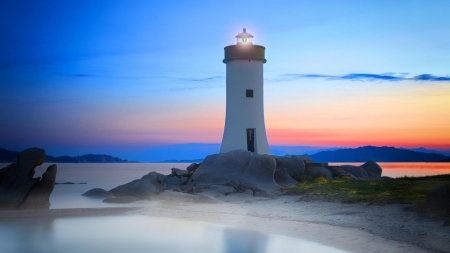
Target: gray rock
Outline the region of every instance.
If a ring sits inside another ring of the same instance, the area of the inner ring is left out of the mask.
[[[130,203],[140,200],[138,198],[130,196],[124,196],[122,197],[112,197],[106,198],[101,202],[110,203],[119,203],[123,204]]]
[[[276,161],[276,168],[277,170],[281,169],[285,169],[288,174],[292,177],[295,177],[305,173],[305,165],[302,159],[297,157],[279,156],[274,156],[274,157]]]
[[[151,180],[153,180],[159,182],[160,184],[164,184],[165,176],[165,175],[153,171],[144,176],[140,179]]]
[[[114,188],[109,191],[115,196],[120,197],[129,196],[141,199],[146,199],[150,198],[155,195],[160,193],[163,189],[163,185],[156,180],[142,179],[138,179],[123,185]]]
[[[165,184],[164,188],[167,189],[181,189],[181,179],[179,177],[173,176],[166,176],[165,179]]]
[[[8,172],[11,168],[15,166],[15,163],[13,163],[1,169],[0,170],[0,184],[2,181],[3,175],[7,173],[5,172]]]
[[[182,170],[177,168],[173,168],[171,169],[172,171],[172,175],[180,177],[183,176],[188,176],[188,171],[186,170]]]
[[[274,179],[275,167],[275,159],[269,155],[255,155],[251,152],[243,150],[235,150],[230,152],[211,155],[205,158],[201,165],[194,172],[188,185],[194,185],[199,188],[207,188],[213,185],[229,185],[240,191],[244,191],[250,188],[257,195],[271,195],[273,191],[280,190]]]
[[[202,191],[202,194],[211,196],[216,197],[216,198],[221,196],[221,195],[225,196],[235,192],[235,190],[234,188],[230,186],[220,185],[211,185],[209,188]]]
[[[34,187],[28,194],[24,200],[17,206],[21,209],[37,209],[39,208],[44,209],[48,209],[50,206],[50,202],[49,198],[54,188],[57,171],[57,165],[55,164],[49,166],[46,171],[42,176],[42,179]]]
[[[187,170],[189,174],[192,174],[200,165],[200,163],[193,163],[189,165],[186,170]]]
[[[340,168],[356,177],[358,179],[367,179],[369,178],[367,173],[363,168],[359,166],[345,165],[341,165]]]
[[[295,157],[304,161],[305,162],[309,163],[313,163],[313,161],[310,156],[306,155],[296,155],[292,157]]]
[[[2,175],[0,185],[0,207],[4,209],[11,209],[16,208],[19,204],[38,182],[40,178],[33,178],[35,172],[35,168],[43,163],[46,155],[45,150],[37,148],[31,148],[21,151],[18,155],[16,164],[12,164],[2,170]]]
[[[324,167],[308,167],[306,170],[306,175],[314,178],[321,177],[321,176],[324,177],[328,179],[332,179],[333,177],[332,172],[326,168]]]
[[[367,173],[369,177],[381,177],[382,172],[382,168],[374,161],[372,160],[370,160],[368,161],[362,165],[361,166]]]
[[[290,186],[288,187],[294,186],[298,184],[298,181],[297,181],[290,176],[287,172],[286,169],[282,168],[284,169],[277,169],[275,172],[274,178],[276,183],[282,186]]]
[[[82,194],[82,196],[98,198],[110,198],[115,196],[112,193],[101,188],[94,188]]]

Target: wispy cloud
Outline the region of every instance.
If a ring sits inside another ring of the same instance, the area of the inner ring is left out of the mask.
[[[223,76],[210,76],[212,77],[202,78],[181,78],[179,79],[183,81],[200,82],[210,82],[220,80],[226,78]]]
[[[332,81],[335,80],[343,80],[366,81],[370,82],[375,81],[419,81],[442,82],[450,82],[450,76],[438,76],[430,74],[423,74],[415,76],[411,76],[407,73],[386,73],[382,74],[360,73],[349,73],[351,74],[339,75],[311,74],[285,74],[273,79],[270,79],[270,81],[279,81],[277,82],[290,81],[300,79],[323,79]]]

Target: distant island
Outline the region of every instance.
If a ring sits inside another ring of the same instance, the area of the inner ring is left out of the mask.
[[[424,152],[409,150],[403,148],[387,147],[365,146],[364,147],[341,149],[325,151],[321,151],[315,154],[309,155],[313,161],[318,162],[365,162],[369,160],[373,160],[377,162],[450,162],[450,156],[434,153],[430,153],[430,151]],[[135,163],[138,161],[130,161],[104,154],[87,154],[85,155],[72,157],[70,156],[62,156],[56,157],[49,155],[46,156],[45,162],[54,163]],[[18,152],[0,148],[0,163],[8,163],[16,161]],[[161,163],[199,163],[203,161],[203,159],[184,159],[180,160],[174,159],[161,161]]]
[[[130,161],[104,154],[87,154],[85,155],[72,157],[70,156],[60,156],[56,157],[49,155],[46,156],[45,162],[52,163],[138,163],[135,161]],[[0,148],[0,162],[5,163],[9,163],[16,162],[17,158],[17,154],[20,152],[8,150]]]
[[[366,146],[352,149],[340,149],[333,151],[322,151],[309,156],[316,162],[364,162],[369,160],[373,160],[377,162],[450,162],[450,157],[441,154],[431,153],[427,153],[396,148],[394,147],[385,147]]]

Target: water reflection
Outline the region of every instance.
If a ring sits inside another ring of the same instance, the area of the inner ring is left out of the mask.
[[[226,228],[223,230],[224,248],[224,253],[262,253],[266,252],[266,248],[268,240],[269,239],[267,235],[259,232],[254,231],[244,230],[233,228]]]
[[[311,252],[346,253],[330,247],[296,238],[274,235],[270,235],[258,232],[249,231],[203,222],[137,215],[125,216],[53,218],[0,219],[0,252],[106,252],[110,253],[117,252],[161,252],[166,253],[181,252],[209,253],[213,252],[232,253],[260,253],[297,252],[300,248],[302,253]]]
[[[39,218],[31,219],[27,219],[12,219],[0,220],[0,242],[2,246],[0,246],[0,252],[48,252],[52,247],[51,243],[49,244],[53,239],[53,230],[54,218]]]

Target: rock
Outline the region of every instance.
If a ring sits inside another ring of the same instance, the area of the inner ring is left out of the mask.
[[[172,175],[175,176],[181,177],[182,176],[188,176],[188,171],[186,170],[182,170],[177,168],[173,168],[171,169],[172,171]]]
[[[101,202],[110,203],[123,203],[123,204],[127,203],[131,203],[139,200],[138,198],[129,196],[125,196],[121,197],[112,197],[106,198]]]
[[[17,207],[24,200],[27,195],[30,195],[33,188],[37,186],[40,178],[33,178],[35,172],[35,168],[43,163],[46,155],[45,150],[38,148],[31,148],[19,152],[17,156],[17,163],[9,165],[8,167],[2,169],[0,175],[1,180],[0,183],[0,207],[4,209],[12,209]],[[54,185],[54,179],[52,183],[51,176],[53,169],[47,172],[49,173],[45,180],[39,185],[38,192],[34,197],[38,196],[44,202],[39,204],[35,202],[33,205],[40,206],[47,206],[48,204],[46,198],[50,195]],[[42,195],[44,192],[49,195],[46,197]],[[45,186],[45,184],[49,184],[50,182],[53,186]],[[56,174],[56,166],[54,172]],[[36,198],[32,201],[37,201]]]
[[[297,156],[292,156],[294,157],[302,160],[306,163],[313,163],[313,161],[310,156],[306,155],[295,155]]]
[[[42,176],[42,178],[36,185],[32,190],[18,206],[21,209],[31,209],[44,208],[48,209],[50,206],[50,202],[49,198],[54,188],[57,170],[57,165],[55,164],[49,166],[46,171]]]
[[[94,188],[82,194],[82,196],[98,198],[110,198],[115,196],[112,193],[101,188]]]
[[[165,175],[153,171],[144,176],[140,179],[151,180],[153,180],[159,182],[160,184],[164,184],[165,176]]]
[[[359,166],[345,165],[341,165],[340,168],[348,172],[354,176],[358,179],[367,179],[369,178],[367,173],[363,168]]]
[[[155,195],[160,193],[163,189],[163,185],[156,180],[150,179],[152,180],[146,179],[138,179],[123,185],[114,188],[109,191],[116,197],[122,197],[129,196],[141,199],[147,199]]]
[[[274,156],[274,157],[276,161],[276,168],[277,170],[281,169],[285,169],[288,174],[292,177],[296,177],[300,175],[305,173],[305,166],[304,161],[300,158],[296,157],[278,156]]]
[[[187,170],[189,174],[192,174],[200,165],[200,163],[193,163],[189,165],[186,170]]]
[[[315,178],[320,177],[324,177],[328,179],[332,179],[333,177],[332,172],[326,168],[324,167],[308,167],[308,169],[306,171],[306,175]]]
[[[181,179],[179,177],[173,176],[166,176],[165,179],[165,184],[164,189],[181,189]]]
[[[298,184],[298,181],[297,181],[290,176],[286,170],[286,169],[282,168],[284,169],[277,169],[275,172],[274,178],[276,183],[282,186],[294,186]]]
[[[361,166],[367,173],[369,177],[381,177],[382,172],[382,168],[374,161],[372,160],[370,160],[368,161],[362,165]]]
[[[235,192],[235,190],[234,188],[230,186],[220,185],[211,185],[209,188],[202,191],[202,194],[211,196],[216,197],[216,198],[222,196],[220,195],[226,196],[230,194]]]
[[[2,181],[3,175],[7,173],[5,172],[7,172],[16,164],[14,163],[11,164],[1,169],[0,170],[0,184]]]
[[[229,152],[211,155],[206,157],[199,167],[194,172],[188,185],[194,185],[200,188],[207,188],[213,185],[229,185],[240,191],[251,189],[256,195],[269,196],[275,191],[280,190],[274,179],[275,167],[275,159],[269,155],[257,155],[249,151],[241,150],[235,150]]]

